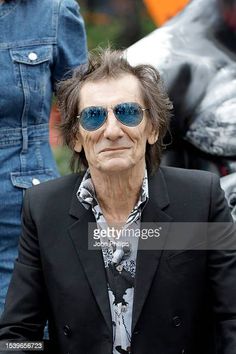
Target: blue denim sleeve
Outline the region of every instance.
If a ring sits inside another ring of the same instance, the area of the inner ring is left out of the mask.
[[[60,3],[58,20],[57,27],[57,46],[55,49],[55,62],[53,76],[53,81],[54,87],[56,82],[68,76],[69,76],[71,70],[79,65],[87,62],[87,42],[84,23],[82,16],[81,17],[79,6],[75,0],[61,0]]]

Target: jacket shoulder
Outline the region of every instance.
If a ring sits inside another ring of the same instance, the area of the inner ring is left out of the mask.
[[[195,183],[200,186],[205,184],[208,180],[209,182],[213,179],[211,178],[218,179],[220,178],[217,175],[213,173],[208,171],[198,170],[179,168],[166,166],[162,166],[161,165],[160,170],[163,174],[168,183],[169,182],[175,181],[175,183],[184,183],[188,182]]]
[[[220,185],[220,178],[215,174],[207,171],[183,169],[170,167],[161,167],[160,172],[164,178],[169,197],[170,207],[177,217],[175,218],[183,220],[183,215],[187,221],[191,216],[191,221],[218,221],[222,222],[231,220],[229,209],[224,196],[224,193]]]
[[[178,205],[183,207],[184,205],[193,210],[202,209],[206,208],[206,213],[208,209],[209,210],[212,197],[212,193],[213,181],[215,181],[214,185],[219,185],[219,178],[212,173],[204,171],[196,170],[192,170],[170,167],[164,167],[160,169],[160,171],[164,178],[170,201],[171,205]]]

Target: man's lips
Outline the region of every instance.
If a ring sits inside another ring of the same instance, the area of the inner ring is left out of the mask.
[[[114,148],[106,148],[100,151],[101,152],[108,152],[117,151],[130,149],[130,147],[118,147]]]

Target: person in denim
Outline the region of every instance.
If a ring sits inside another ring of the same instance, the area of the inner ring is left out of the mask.
[[[87,63],[87,50],[84,23],[79,11],[79,7],[75,0],[6,0],[0,2],[0,187],[0,314],[2,311],[5,297],[13,267],[13,263],[17,255],[17,246],[20,233],[20,218],[22,199],[25,189],[41,182],[57,177],[58,173],[49,144],[48,123],[53,92],[58,81],[69,75],[69,71],[80,64]]]

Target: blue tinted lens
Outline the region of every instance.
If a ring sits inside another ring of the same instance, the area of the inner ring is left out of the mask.
[[[123,124],[131,127],[136,126],[142,121],[143,116],[143,112],[139,104],[137,103],[122,103],[117,105],[116,105],[114,109],[114,113],[117,119]]]
[[[95,130],[102,126],[107,116],[107,111],[105,108],[101,107],[88,107],[83,110],[80,115],[80,123],[84,129],[88,130],[89,131]]]

